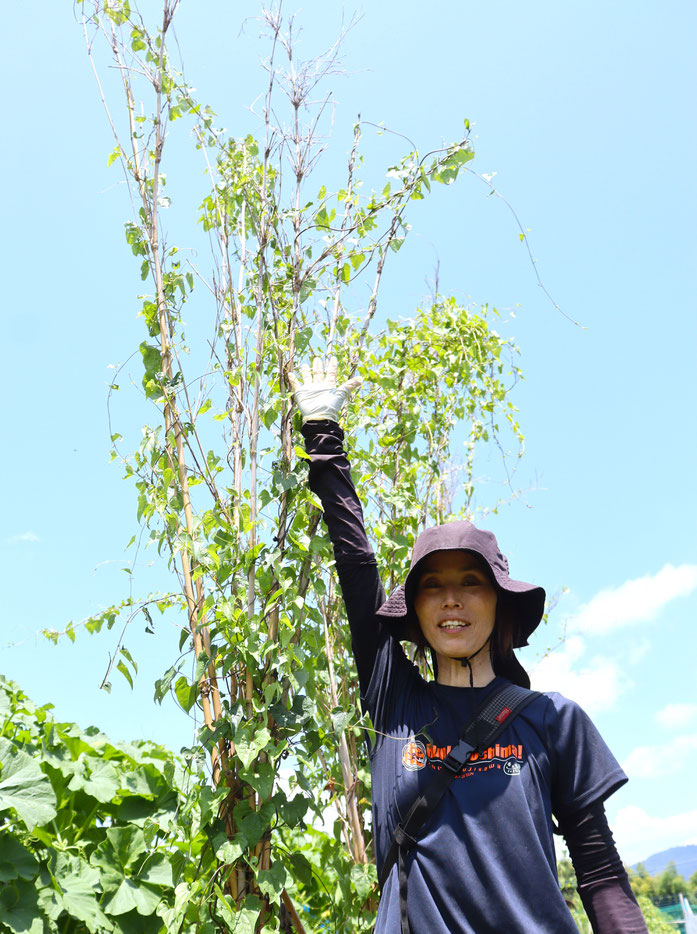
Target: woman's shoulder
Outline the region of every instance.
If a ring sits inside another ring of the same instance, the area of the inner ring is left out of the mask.
[[[575,700],[555,691],[541,692],[538,710],[549,743],[554,747],[566,747],[577,744],[588,744],[595,745],[600,738],[597,728],[584,708]],[[529,706],[534,709],[535,704]]]
[[[549,712],[561,716],[588,716],[582,706],[575,700],[555,691],[548,691],[544,692],[540,692],[541,697],[545,699]]]

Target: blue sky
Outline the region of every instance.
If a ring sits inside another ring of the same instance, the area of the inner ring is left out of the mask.
[[[500,331],[517,339],[525,381],[514,390],[527,446],[515,480],[525,493],[488,520],[509,556],[513,573],[561,595],[548,627],[525,653],[537,686],[572,696],[587,708],[632,780],[607,805],[623,858],[631,862],[671,845],[697,841],[694,776],[697,769],[696,610],[697,574],[694,404],[695,290],[695,36],[697,9],[688,2],[650,3],[419,3],[384,0],[367,6],[344,44],[345,77],[335,78],[336,126],[316,182],[331,185],[346,157],[355,114],[409,136],[423,152],[459,137],[465,117],[473,123],[476,172],[490,174],[525,226],[545,286],[581,329],[557,312],[541,292],[509,211],[472,174],[413,207],[409,239],[386,273],[380,315],[408,315],[427,294],[438,258],[441,292],[501,310]],[[4,509],[0,540],[4,597],[0,670],[41,703],[54,702],[57,717],[96,724],[115,738],[146,736],[178,748],[191,741],[192,725],[169,704],[152,704],[152,682],[171,661],[174,634],[168,622],[153,637],[134,630],[126,641],[141,664],[134,692],[116,676],[111,696],[98,689],[117,635],[106,633],[53,647],[36,634],[43,627],[60,629],[128,595],[125,546],[135,530],[135,492],[110,462],[106,399],[113,364],[125,361],[143,339],[138,312],[139,272],[122,235],[130,204],[115,167],[106,168],[112,142],[70,3],[46,3],[35,23],[20,4],[4,6],[2,52],[6,98],[0,169],[4,183],[2,348]],[[235,136],[259,129],[249,106],[264,87],[258,31],[256,2],[182,1],[177,30],[187,77]],[[186,237],[206,180],[195,155],[177,156],[168,167],[174,237]],[[303,55],[310,56],[332,41],[341,22],[342,5],[314,0],[297,7]],[[365,131],[366,182],[382,186],[384,169],[405,150],[401,139]],[[122,392],[113,409],[114,430],[136,432],[148,415],[135,392]],[[138,594],[167,586],[166,569],[143,562],[135,579]],[[138,360],[127,371],[139,380]]]

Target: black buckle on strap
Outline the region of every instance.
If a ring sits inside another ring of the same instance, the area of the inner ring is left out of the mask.
[[[416,844],[417,840],[405,831],[405,830],[401,825],[397,825],[394,831],[393,839],[400,848],[408,849]]]
[[[452,747],[449,754],[442,762],[443,766],[455,774],[460,770],[468,758],[470,753],[474,751],[475,747],[463,739],[460,739],[456,746]]]

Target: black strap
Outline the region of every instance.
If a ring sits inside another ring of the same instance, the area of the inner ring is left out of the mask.
[[[379,884],[383,888],[395,863],[398,863],[401,928],[402,934],[410,934],[407,912],[407,877],[404,857],[406,851],[417,843],[417,835],[426,821],[436,808],[455,776],[475,752],[491,745],[512,721],[539,693],[509,683],[485,699],[462,729],[458,743],[452,747],[431,782],[416,800],[405,817],[395,829],[393,840],[382,868]]]

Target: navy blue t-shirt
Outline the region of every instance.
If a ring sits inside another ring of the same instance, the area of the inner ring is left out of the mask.
[[[555,693],[535,698],[491,746],[463,768],[420,833],[418,844],[406,856],[408,879],[408,912],[412,930],[432,934],[518,934],[559,934],[577,931],[557,883],[552,814],[562,817],[608,796],[627,779],[588,717],[576,704]],[[380,868],[391,843],[393,830],[428,783],[458,737],[463,725],[486,695],[508,682],[499,677],[484,688],[460,688],[424,681],[395,638],[388,638],[379,652],[365,701],[377,734],[371,752],[375,848]],[[381,934],[400,934],[397,869],[395,865],[384,888],[375,931]]]
[[[628,780],[586,714],[574,703],[555,693],[534,699],[500,735],[497,743],[466,764],[420,832],[418,843],[405,857],[408,875],[408,914],[412,930],[421,934],[571,934],[578,932],[558,887],[551,815],[562,818],[607,797]],[[371,748],[374,839],[379,872],[390,846],[394,830],[457,739],[464,725],[484,697],[507,681],[498,677],[484,688],[459,688],[425,681],[405,655],[391,624],[374,614],[386,599],[342,445],[343,433],[336,423],[316,423],[303,428],[310,460],[310,485],[322,501],[350,626],[364,709],[369,713],[376,733]],[[374,934],[401,934],[396,864],[384,886]]]

